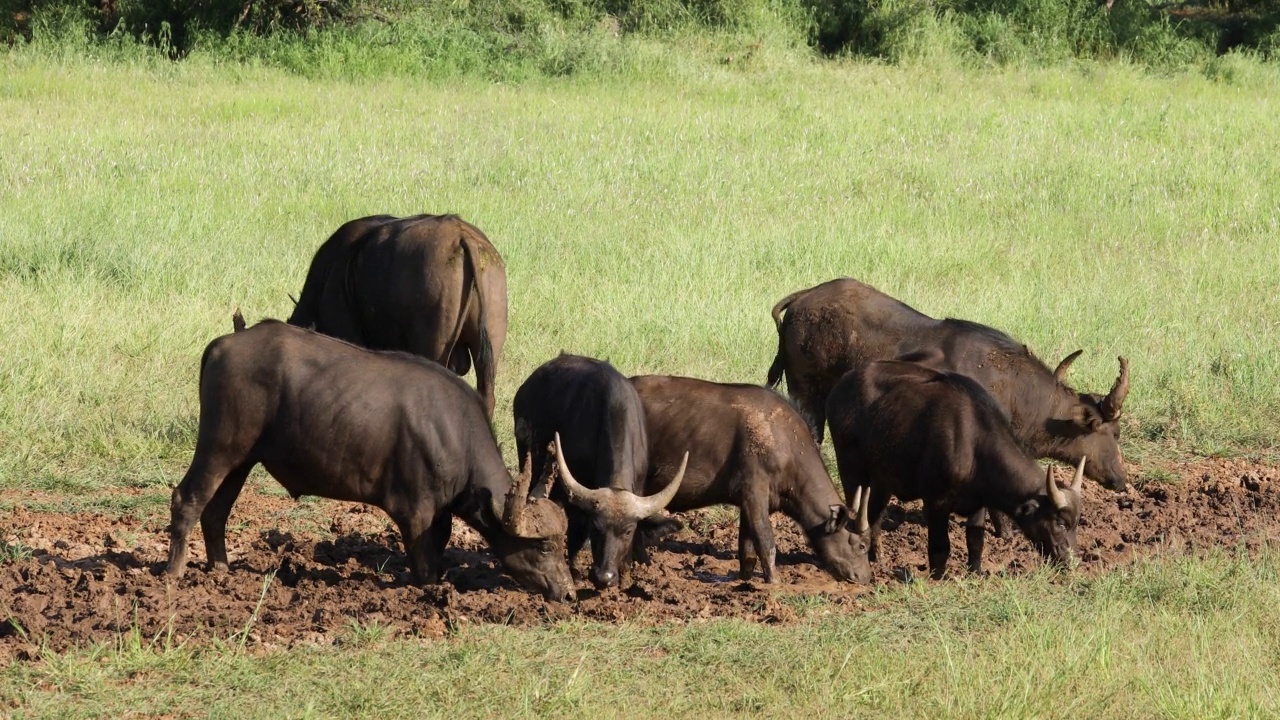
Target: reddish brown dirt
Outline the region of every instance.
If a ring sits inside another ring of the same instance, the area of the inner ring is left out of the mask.
[[[203,546],[196,533],[191,542],[192,563],[183,579],[172,582],[160,573],[167,551],[167,508],[153,505],[136,516],[66,515],[26,510],[13,492],[0,499],[15,508],[0,514],[0,540],[30,549],[31,557],[0,565],[0,659],[36,657],[41,643],[54,650],[115,639],[136,630],[145,642],[242,642],[253,651],[338,642],[376,626],[386,634],[438,637],[465,623],[533,624],[573,617],[598,621],[682,622],[714,617],[738,617],[771,624],[795,618],[791,596],[822,594],[831,605],[855,613],[865,589],[833,581],[816,566],[802,534],[786,517],[776,516],[780,582],[772,588],[736,580],[736,511],[717,510],[686,514],[687,529],[658,545],[651,565],[636,567],[631,588],[597,593],[584,581],[576,605],[551,604],[524,592],[502,574],[476,534],[458,522],[447,558],[451,565],[444,584],[423,589],[409,585],[407,566],[392,525],[379,510],[329,501],[296,502],[264,493],[252,483],[234,508],[228,539],[233,571],[214,575],[202,570]],[[1253,548],[1280,537],[1280,466],[1210,459],[1176,467],[1180,481],[1147,485],[1120,495],[1087,484],[1079,540],[1082,562],[1075,572],[1098,573],[1157,549],[1189,551],[1225,546]],[[890,509],[883,541],[885,555],[875,567],[877,583],[899,582],[904,573],[925,576],[925,532],[917,505]],[[988,536],[985,564],[989,571],[1018,573],[1039,562],[1022,536],[1006,540]],[[952,571],[964,570],[963,525],[958,518],[952,525]],[[584,571],[590,552],[582,553],[577,564]]]

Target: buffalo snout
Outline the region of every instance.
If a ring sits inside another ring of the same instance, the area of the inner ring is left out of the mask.
[[[598,570],[593,566],[588,574],[590,580],[595,587],[602,590],[616,585],[618,581],[618,573],[612,570]]]
[[[572,603],[576,601],[577,597],[576,589],[571,588],[548,589],[544,595],[547,600],[551,602],[566,603]]]

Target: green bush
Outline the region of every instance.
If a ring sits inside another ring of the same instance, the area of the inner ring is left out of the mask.
[[[87,42],[112,45],[118,53],[131,41],[178,59],[194,51],[280,65],[308,75],[358,75],[393,73],[510,78],[613,72],[635,60],[626,39],[631,36],[694,47],[694,56],[727,38],[745,51],[716,53],[716,60],[741,66],[734,58],[769,56],[764,47],[792,54],[807,44],[825,54],[874,57],[896,62],[925,58],[980,59],[997,64],[1055,64],[1072,59],[1123,60],[1161,69],[1204,61],[1234,48],[1254,49],[1261,60],[1280,56],[1280,0],[1213,0],[1217,5],[1156,5],[1147,0],[1061,0],[445,0],[422,4],[413,0],[1,0],[0,42],[41,42],[74,48]]]

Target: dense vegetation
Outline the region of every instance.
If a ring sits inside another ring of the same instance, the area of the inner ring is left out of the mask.
[[[1162,68],[1202,63],[1230,50],[1267,58],[1280,53],[1279,0],[1196,0],[1164,4],[1147,0],[455,0],[422,3],[409,0],[0,0],[0,40],[73,52],[132,54],[149,47],[173,59],[195,54],[281,66],[310,75],[353,76],[399,74],[438,76],[475,75],[507,79],[546,75],[636,75],[669,68],[672,54],[736,66],[758,64],[762,58],[850,55],[902,62],[926,58],[964,64],[1050,64],[1069,59],[1114,59]]]

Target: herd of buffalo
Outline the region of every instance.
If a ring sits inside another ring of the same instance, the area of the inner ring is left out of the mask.
[[[483,232],[455,215],[406,217],[376,216],[346,222],[317,250],[288,323],[268,319],[247,328],[237,312],[232,333],[212,340],[200,360],[198,440],[190,467],[172,495],[168,574],[185,571],[189,533],[200,520],[210,569],[227,569],[226,523],[249,472],[259,463],[294,496],[311,495],[377,505],[399,526],[415,582],[438,583],[455,515],[477,530],[513,579],[553,601],[571,601],[577,596],[569,562],[591,541],[590,581],[599,588],[614,586],[632,561],[647,562],[647,547],[681,526],[668,513],[722,504],[738,506],[740,577],[750,580],[758,566],[766,583],[776,576],[771,514],[780,510],[801,525],[822,566],[840,580],[869,583],[882,515],[891,498],[923,501],[931,576],[942,578],[949,554],[948,523],[953,512],[967,518],[968,567],[979,573],[988,511],[998,534],[1007,534],[1010,517],[1043,556],[1060,563],[1072,557],[1085,475],[1117,491],[1127,486],[1117,424],[1129,388],[1127,361],[1106,396],[1076,392],[1063,382],[1077,350],[1051,371],[1022,344],[993,328],[961,320],[931,318],[855,279],[837,279],[785,297],[772,309],[780,344],[765,387],[670,376],[625,377],[605,361],[562,353],[536,369],[517,390],[512,408],[520,468],[517,478],[506,468],[493,429],[496,369],[507,330],[505,266]],[[838,494],[818,451],[828,425],[845,498]],[[1061,487],[1037,457],[1075,465],[1074,478]],[[792,403],[772,390],[785,377]],[[474,364],[477,390],[460,379]]]

